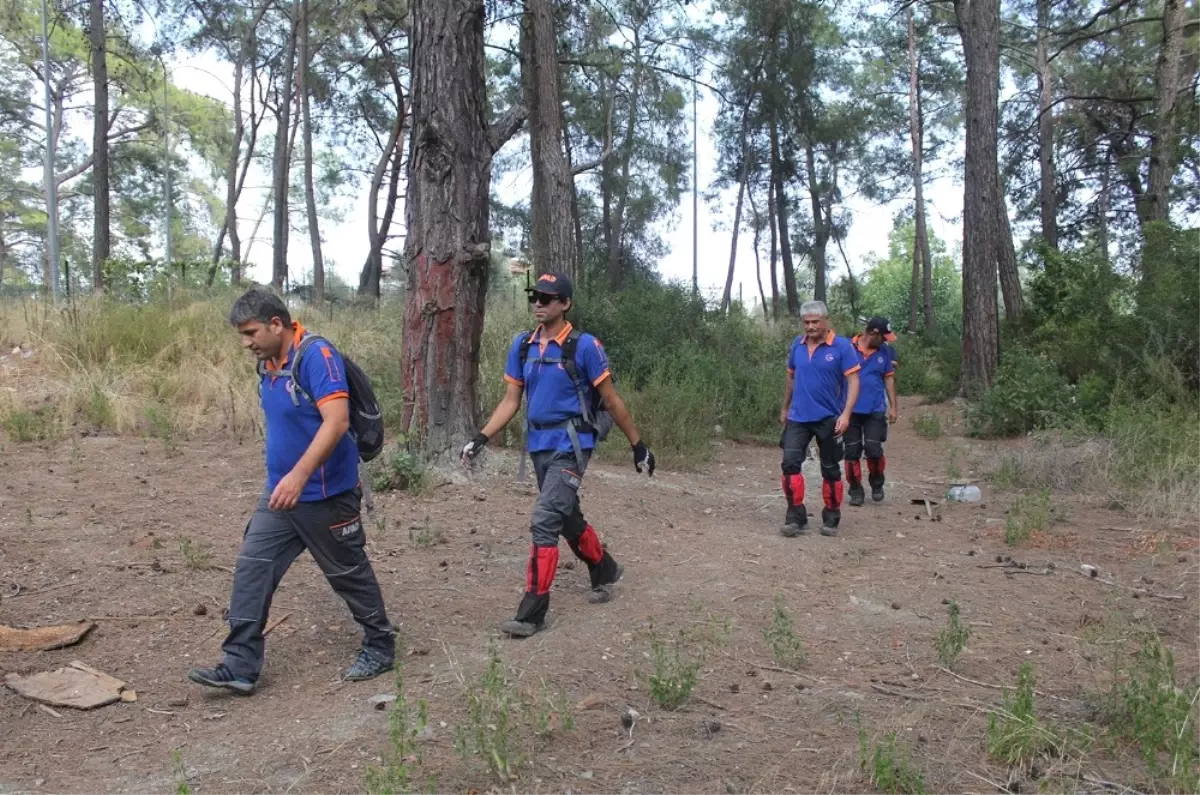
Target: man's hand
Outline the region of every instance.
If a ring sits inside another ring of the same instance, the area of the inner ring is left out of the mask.
[[[294,469],[282,478],[273,491],[268,504],[269,509],[275,511],[287,511],[293,509],[298,502],[308,478]]]
[[[479,433],[462,448],[461,459],[464,467],[470,468],[474,460],[488,443],[489,439],[486,435]]]
[[[643,442],[640,441],[632,446],[635,470],[640,474],[645,469],[649,476],[653,476],[655,469],[655,459],[653,453],[647,448]]]
[[[887,420],[889,424],[893,424],[897,421],[898,417],[898,409],[894,404],[889,406],[887,414]]]
[[[834,436],[842,436],[848,428],[850,421],[850,413],[843,413],[836,421],[834,431]]]
[[[781,426],[786,427],[787,423],[788,407],[785,405],[780,411],[779,418],[779,422]]]

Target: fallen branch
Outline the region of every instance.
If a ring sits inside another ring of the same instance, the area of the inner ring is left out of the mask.
[[[926,701],[930,700],[928,697],[913,693],[905,693],[893,690],[877,683],[871,683],[871,688],[876,691],[891,696],[908,699],[922,701]]]
[[[1180,594],[1161,594],[1147,590],[1124,585],[1111,580],[1104,579],[1079,570],[1074,570],[1078,574],[1090,580],[1098,582],[1109,586],[1128,590],[1136,594],[1149,596],[1155,598],[1172,601],[1182,601],[1186,600],[1186,595]]]
[[[62,716],[60,713],[49,707],[38,702],[37,707],[46,713],[56,718],[61,718]]]
[[[16,598],[44,593],[60,589],[84,584],[86,580],[76,580],[58,584],[35,590],[21,591],[18,583],[18,592],[10,596],[4,598]]]
[[[263,632],[264,637],[289,618],[293,614],[289,612],[279,618],[269,622]]]
[[[942,666],[936,666],[938,670],[942,671],[961,681],[991,689],[1006,691],[1015,691],[1016,686],[1000,685],[974,680],[960,675]],[[1035,694],[1042,697],[1064,702],[1069,702],[1069,699],[1040,691],[1034,690]]]
[[[695,700],[708,705],[716,709],[721,710],[725,710],[725,707],[715,702],[709,700],[700,696],[693,695],[692,698]]]
[[[780,667],[762,664],[752,662],[749,664],[758,669],[776,672],[791,675],[800,678],[808,679],[811,681],[820,681],[815,678],[798,672],[793,670],[787,669]]]

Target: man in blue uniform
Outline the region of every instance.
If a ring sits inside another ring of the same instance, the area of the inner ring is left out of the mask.
[[[858,357],[850,341],[835,334],[828,324],[828,311],[824,302],[810,301],[800,307],[805,334],[793,340],[788,359],[788,375],[780,421],[784,427],[783,438],[782,485],[788,508],[781,533],[788,538],[807,533],[807,511],[804,503],[805,483],[802,468],[810,441],[817,440],[822,478],[823,511],[821,535],[834,536],[838,530],[842,492],[840,465],[842,458],[842,435],[849,426],[851,411],[858,395]]]
[[[884,500],[884,490],[886,461],[883,449],[889,425],[897,419],[897,400],[894,374],[898,358],[895,351],[888,343],[897,339],[886,317],[873,317],[867,321],[863,334],[855,336],[852,340],[862,368],[859,373],[860,389],[845,437],[845,473],[849,488],[849,505],[860,506],[865,502],[860,460],[865,450],[873,502]]]
[[[274,592],[293,561],[306,549],[310,551],[334,591],[343,599],[364,631],[363,645],[355,661],[342,675],[346,681],[369,679],[394,668],[394,630],[386,616],[381,591],[364,548],[365,538],[360,514],[359,453],[354,439],[348,434],[350,394],[343,358],[328,342],[316,338],[305,344],[298,364],[295,360],[307,333],[276,294],[254,288],[240,297],[231,308],[230,321],[240,334],[243,346],[259,359],[261,402],[265,419],[266,487],[246,528],[236,566],[228,618],[230,631],[223,645],[223,660],[212,668],[192,668],[187,676],[196,683],[249,696],[254,690],[265,658],[264,630]]]
[[[587,564],[592,588],[588,601],[602,604],[612,598],[612,586],[624,572],[604,546],[580,509],[578,491],[595,444],[604,435],[610,417],[631,443],[635,469],[653,476],[655,464],[614,385],[606,354],[598,339],[574,329],[565,316],[572,305],[573,291],[569,277],[560,273],[544,273],[527,292],[538,326],[535,331],[518,333],[510,349],[505,370],[506,393],[485,426],[462,450],[463,463],[468,466],[487,444],[519,412],[523,394],[528,400],[528,447],[540,489],[531,517],[532,542],[527,570],[527,587],[514,619],[503,623],[499,629],[513,637],[526,637],[542,630],[549,603],[549,592],[557,569],[559,536],[565,537],[573,553]]]

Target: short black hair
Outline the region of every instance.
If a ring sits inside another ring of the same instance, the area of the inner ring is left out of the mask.
[[[279,296],[274,293],[262,288],[252,288],[246,292],[235,301],[230,311],[229,318],[230,324],[236,327],[246,322],[258,321],[268,325],[273,318],[278,317],[285,326],[291,326],[292,320],[288,308]]]

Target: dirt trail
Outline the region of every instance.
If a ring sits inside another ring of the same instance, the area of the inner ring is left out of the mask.
[[[1012,499],[985,486],[982,504],[940,504],[938,522],[909,500],[942,497],[950,448],[961,448],[960,468],[992,449],[959,438],[921,439],[910,430],[917,403],[906,398],[887,450],[890,482],[886,502],[845,510],[840,537],[782,538],[778,449],[726,444],[708,472],[640,478],[629,468],[596,464],[585,478],[584,510],[628,570],[612,604],[586,604],[586,573],[565,554],[552,599],[550,629],[526,641],[498,641],[518,690],[564,692],[571,705],[593,695],[605,703],[576,713],[572,730],[532,744],[517,789],[581,792],[870,791],[859,767],[856,713],[873,739],[895,731],[934,792],[987,788],[977,777],[1004,783],[1009,773],[985,760],[986,712],[1001,692],[937,670],[933,638],[945,624],[944,599],[955,598],[975,630],[955,672],[978,683],[1009,684],[1023,661],[1035,664],[1042,712],[1078,721],[1088,716],[1089,695],[1104,689],[1109,664],[1088,641],[1114,615],[1155,628],[1175,651],[1181,679],[1196,675],[1196,539],[1171,535],[1075,498],[1055,497],[1068,519],[1016,551],[1003,544],[1004,510]],[[249,700],[205,693],[182,678],[188,666],[216,661],[237,545],[262,477],[259,445],[194,440],[168,452],[159,441],[89,437],[49,447],[4,442],[0,458],[0,598],[0,623],[29,626],[93,618],[100,626],[79,646],[50,652],[0,654],[0,673],[44,671],[77,659],[129,682],[139,701],[54,717],[0,688],[0,791],[171,791],[171,750],[179,749],[194,792],[361,792],[364,772],[385,748],[387,715],[367,704],[391,682],[340,684],[335,678],[356,651],[357,629],[308,557],[299,559],[276,596],[272,617],[288,616],[269,636],[267,666],[259,693]],[[492,779],[454,754],[454,732],[467,721],[464,685],[482,672],[495,623],[509,617],[523,587],[532,488],[501,471],[465,484],[438,486],[421,496],[379,494],[368,537],[392,619],[401,629],[408,697],[427,700],[430,719],[420,776],[434,775],[439,792],[489,788]],[[661,638],[687,637],[687,651],[705,654],[692,701],[673,713],[654,706],[647,691],[650,627]],[[777,670],[764,637],[774,593],[782,593],[809,656],[799,674]],[[1095,778],[1136,783],[1141,768],[1136,758],[1098,754],[1084,766]],[[181,551],[181,540],[212,548],[211,569],[191,569]],[[1081,563],[1096,565],[1116,587],[1078,574]],[[626,705],[642,714],[631,735],[619,723]],[[1005,553],[1028,565],[1023,571],[993,567]],[[820,488],[815,469],[809,471],[809,511]],[[1138,595],[1131,587],[1187,598],[1176,601]]]

